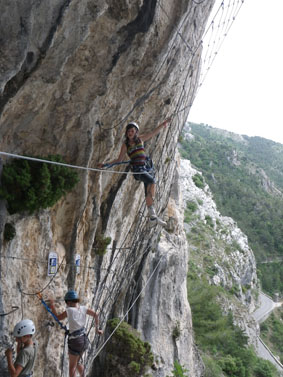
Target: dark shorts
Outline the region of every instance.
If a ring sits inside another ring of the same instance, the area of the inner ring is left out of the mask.
[[[80,356],[85,352],[88,347],[88,342],[89,342],[86,334],[84,334],[74,339],[70,338],[68,340],[68,349],[69,353],[73,355]]]
[[[132,171],[135,173],[141,173],[139,174],[134,174],[134,176],[135,180],[140,181],[142,181],[144,184],[145,192],[145,196],[147,196],[147,189],[148,185],[153,184],[156,182],[155,179],[155,174],[153,165],[151,160],[149,158],[144,166],[134,166],[132,167]]]

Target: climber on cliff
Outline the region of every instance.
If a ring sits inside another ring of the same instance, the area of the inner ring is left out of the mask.
[[[13,335],[16,339],[17,344],[16,351],[16,358],[13,364],[13,350],[9,348],[5,353],[7,360],[8,366],[8,370],[11,377],[15,377],[22,376],[28,377],[32,376],[37,350],[37,344],[33,341],[32,337],[35,332],[35,327],[34,322],[28,319],[25,319],[16,324],[14,328]]]
[[[85,331],[86,315],[91,315],[94,319],[97,332],[101,335],[103,332],[99,327],[99,321],[98,314],[85,306],[79,305],[80,300],[77,292],[73,290],[69,290],[66,294],[64,298],[65,302],[67,306],[66,310],[60,314],[57,314],[54,304],[53,298],[49,299],[50,304],[50,308],[53,314],[60,320],[67,318],[69,323],[68,347],[69,355],[69,376],[74,377],[77,369],[81,377],[85,376],[84,375],[84,367],[81,362],[82,356],[88,346],[88,339]]]
[[[100,168],[123,161],[127,153],[130,159],[131,168],[134,173],[134,177],[136,180],[144,182],[146,203],[150,219],[151,226],[154,226],[158,224],[165,226],[166,222],[162,221],[157,215],[154,207],[155,185],[155,180],[154,171],[151,159],[145,155],[144,142],[156,135],[172,120],[169,118],[164,121],[153,130],[153,131],[139,135],[139,127],[137,123],[131,122],[126,126],[125,135],[125,140],[121,147],[118,158],[106,164],[98,164],[99,169]]]

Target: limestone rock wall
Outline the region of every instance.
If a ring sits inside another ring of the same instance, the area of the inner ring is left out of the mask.
[[[37,1],[1,0],[1,32],[0,83],[1,89],[0,150],[8,153],[38,155],[61,154],[67,163],[93,168],[100,162],[116,158],[122,141],[125,124],[131,120],[138,121],[143,132],[151,130],[168,115],[174,114],[170,127],[148,143],[146,147],[156,166],[158,183],[156,200],[158,212],[167,217],[173,232],[179,227],[175,211],[168,204],[176,163],[174,156],[178,138],[193,99],[200,68],[201,38],[214,1],[198,2],[181,0],[177,2],[149,0],[117,1],[71,0]],[[100,312],[101,325],[105,327],[107,319],[115,315],[124,316],[140,330],[145,340],[152,340],[152,348],[159,361],[157,369],[151,375],[164,376],[171,371],[174,359],[179,359],[181,364],[190,365],[191,376],[200,375],[202,368],[193,346],[189,308],[185,298],[185,277],[186,253],[178,231],[175,241],[162,236],[158,247],[160,229],[149,229],[146,221],[143,188],[129,175],[79,170],[80,181],[74,190],[52,208],[30,216],[26,214],[9,215],[1,202],[1,231],[6,220],[13,223],[16,229],[16,237],[10,242],[1,242],[0,333],[3,353],[5,336],[22,317],[31,317],[36,323],[39,348],[35,377],[60,376],[63,333],[53,322],[36,295],[41,290],[45,299],[52,294],[58,300],[58,307],[63,308],[62,298],[68,287],[75,287],[81,295],[82,301]],[[93,376],[98,375],[92,368],[93,361],[103,366],[103,350],[94,361],[96,346],[102,342],[91,330],[90,337],[93,347],[87,355],[86,366]],[[47,276],[47,256],[50,251],[56,251],[59,257],[60,268],[54,280]],[[109,249],[104,257],[96,255],[98,236],[111,237]],[[168,335],[178,320],[186,335],[177,340]],[[143,297],[128,314],[128,309],[144,286]],[[77,254],[82,258],[79,274],[74,264]],[[0,362],[1,373],[5,376],[5,365],[3,357]],[[154,311],[149,311],[146,305],[154,299]],[[158,266],[149,283],[144,285],[158,263]],[[177,294],[174,300],[166,298],[176,290]],[[13,306],[19,306],[18,310],[6,316]],[[173,244],[182,251],[177,254],[173,249]],[[6,163],[9,158],[2,156],[2,162]]]

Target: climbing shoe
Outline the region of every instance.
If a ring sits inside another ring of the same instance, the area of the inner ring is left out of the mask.
[[[157,217],[150,217],[150,226],[153,227],[157,225],[159,225],[163,226],[163,227],[167,225],[168,224],[159,218]]]

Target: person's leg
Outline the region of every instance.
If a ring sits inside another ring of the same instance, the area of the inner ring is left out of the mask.
[[[154,206],[155,188],[156,188],[154,176],[150,175],[148,172],[144,172],[144,173],[140,175],[140,180],[144,182],[145,190],[145,198],[149,216],[150,218],[151,226],[154,226],[158,224],[164,226],[167,224],[157,216]]]
[[[80,356],[78,355],[74,355],[70,353],[69,354],[69,377],[74,377],[76,376],[76,372],[77,366]]]
[[[155,187],[155,182],[151,183],[147,183],[145,182],[146,202],[147,207],[150,219],[151,226],[154,226],[158,224],[165,226],[167,225],[166,222],[165,222],[157,216],[154,206]]]
[[[146,185],[146,203],[147,207],[148,207],[152,206],[154,202],[155,190],[155,183],[151,183]]]
[[[80,375],[80,377],[84,377],[84,368],[83,364],[79,363],[77,365],[77,369]]]

